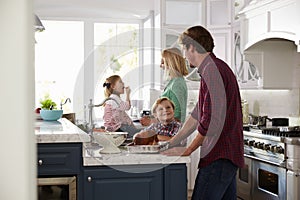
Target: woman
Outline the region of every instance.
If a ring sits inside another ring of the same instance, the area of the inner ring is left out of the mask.
[[[182,123],[185,121],[186,114],[187,98],[187,86],[184,78],[188,73],[185,59],[184,59],[180,50],[176,48],[171,48],[163,50],[162,55],[162,59],[161,66],[165,71],[166,78],[168,82],[161,96],[169,98],[174,103],[175,107],[175,111],[174,115],[175,119],[176,119]]]
[[[162,51],[162,56],[161,63],[160,67],[165,71],[165,76],[166,81],[168,81],[162,94],[161,93],[161,97],[166,97],[170,99],[174,103],[175,107],[175,111],[174,116],[176,120],[182,123],[185,121],[186,114],[187,98],[187,86],[184,78],[188,73],[185,59],[184,59],[180,50],[176,48],[169,48]],[[144,116],[141,120],[141,124],[148,125],[154,121],[151,121]]]

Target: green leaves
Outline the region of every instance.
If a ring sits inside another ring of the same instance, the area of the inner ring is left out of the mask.
[[[55,102],[53,101],[52,100],[49,96],[50,95],[47,95],[44,97],[45,98],[40,100],[41,108],[46,110],[50,110],[50,107],[53,106],[52,109],[57,109],[57,106]]]

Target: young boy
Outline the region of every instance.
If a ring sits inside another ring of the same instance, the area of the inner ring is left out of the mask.
[[[181,126],[181,123],[175,120],[174,115],[175,106],[173,102],[166,97],[162,97],[158,99],[157,99],[152,108],[152,113],[157,120],[158,122],[152,124],[144,130],[146,131],[149,130],[154,130],[158,135],[158,139],[159,141],[163,141],[168,140],[175,135],[176,135]]]

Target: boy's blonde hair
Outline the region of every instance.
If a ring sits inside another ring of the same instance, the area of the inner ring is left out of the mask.
[[[113,75],[109,77],[108,77],[103,85],[104,88],[105,86],[104,94],[106,98],[110,96],[113,92],[112,86],[113,87],[116,83],[117,81],[121,79],[122,78],[118,75]]]
[[[153,105],[151,111],[153,112],[151,113],[156,113],[156,110],[158,106],[159,105],[164,101],[169,101],[171,104],[174,111],[175,109],[175,105],[169,98],[165,97],[160,97],[162,98],[158,98]]]

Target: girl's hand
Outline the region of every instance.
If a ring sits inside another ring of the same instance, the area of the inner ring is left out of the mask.
[[[129,96],[131,92],[131,90],[129,86],[127,86],[126,88],[125,86],[125,91],[126,95],[128,95]]]

